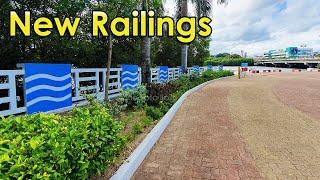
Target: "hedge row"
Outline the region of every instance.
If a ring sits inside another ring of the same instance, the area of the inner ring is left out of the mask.
[[[120,123],[112,119],[105,107],[97,103],[84,108],[77,108],[68,116],[37,114],[36,115],[13,117],[0,120],[0,179],[87,179],[90,175],[102,172],[111,164],[116,156],[122,149],[125,145],[124,140],[119,134],[122,127]]]
[[[230,66],[240,66],[242,62],[243,63],[247,63],[251,66],[254,65],[254,60],[250,58],[236,58],[224,57],[220,58],[210,57],[204,63],[204,65],[211,65],[215,66],[219,65]]]

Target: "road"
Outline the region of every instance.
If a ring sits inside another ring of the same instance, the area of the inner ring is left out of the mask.
[[[232,78],[215,82],[208,85],[187,98],[162,136],[136,173],[133,179],[240,179],[320,179],[320,73],[298,72],[294,73],[274,73],[250,76],[240,80]]]

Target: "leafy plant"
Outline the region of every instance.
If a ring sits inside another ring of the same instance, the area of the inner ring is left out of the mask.
[[[125,100],[123,97],[119,97],[107,103],[106,105],[108,109],[110,114],[114,117],[119,116],[121,112],[125,111],[127,108],[127,103],[126,105]]]
[[[135,89],[131,89],[127,90],[121,92],[121,94],[120,98],[124,99],[123,100],[123,102],[127,107],[129,109],[138,109],[143,107],[146,105],[147,95],[147,90],[145,86],[140,86]]]
[[[143,131],[143,127],[139,121],[137,124],[136,122],[133,126],[133,134],[136,135],[141,134]]]
[[[118,134],[122,128],[121,123],[112,119],[107,110],[102,104],[94,103],[87,107],[74,109],[71,114],[67,116],[63,116],[51,114],[39,114],[5,118],[0,121],[0,179],[85,179],[92,175],[103,172],[114,160],[125,145],[124,139]]]
[[[212,65],[217,66],[217,65],[234,66],[240,66],[242,62],[243,63],[247,63],[251,66],[252,65],[254,65],[254,60],[250,58],[244,58],[236,56],[227,56],[225,57],[209,57],[205,60],[204,65]]]
[[[146,112],[147,116],[154,120],[159,120],[164,114],[160,109],[152,106],[148,106],[146,109]]]
[[[149,97],[148,101],[148,105],[152,105],[155,106],[159,105],[162,101],[166,101],[174,91],[176,91],[178,87],[176,83],[172,82],[168,82],[170,83],[160,84],[150,84],[147,86],[148,92],[148,97]]]

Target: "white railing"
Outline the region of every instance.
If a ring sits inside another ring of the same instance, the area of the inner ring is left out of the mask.
[[[0,116],[5,116],[12,115],[21,114],[26,112],[24,97],[24,90],[23,86],[24,74],[24,70],[0,70]],[[107,70],[104,68],[86,68],[84,69],[72,69],[72,100],[75,105],[81,103],[85,101],[84,95],[90,95],[95,97],[99,100],[103,100],[105,97],[105,86]],[[110,75],[109,86],[109,90],[108,92],[110,100],[120,95],[121,89],[121,68],[111,68]],[[181,75],[179,68],[169,68],[168,71],[169,76],[169,81],[173,80],[178,79]],[[151,77],[150,79],[152,83],[159,83],[159,68],[151,68]],[[192,67],[187,69],[189,75],[194,72]],[[141,68],[139,68],[139,84],[141,84]],[[207,69],[206,67],[200,67],[200,74]]]
[[[26,112],[26,109],[23,102],[23,98],[16,94],[19,92],[23,93],[23,87],[19,88],[18,83],[21,87],[23,83],[23,79],[22,77],[25,71],[21,70],[9,70],[7,71],[0,71],[0,115],[6,116],[9,115],[22,113]]]
[[[179,78],[181,74],[180,75],[180,71],[179,68],[169,68],[168,71],[168,81],[174,80]],[[159,74],[160,68],[151,68],[151,74],[150,81],[153,83],[157,83],[161,82],[159,80]]]
[[[180,73],[180,69],[178,68],[169,68],[168,71],[169,77],[168,81],[174,80],[179,78],[182,74]],[[153,83],[160,83],[159,78],[159,74],[160,68],[151,68],[151,74],[150,81]],[[189,67],[188,69],[187,67],[187,74],[190,75],[194,73],[194,69],[193,67]],[[207,68],[207,67],[200,67],[200,74],[208,69]]]
[[[12,70],[6,71],[0,70],[0,116],[5,116],[18,114],[25,113],[26,111],[24,99],[23,82],[24,70]],[[85,101],[84,95],[90,95],[95,97],[99,100],[103,100],[105,97],[105,86],[107,70],[104,68],[96,68],[92,69],[72,69],[72,83],[73,85],[72,100],[74,104]],[[121,89],[121,68],[111,68],[110,74],[109,86],[109,90],[108,94],[110,99],[114,98],[120,95]],[[139,67],[139,82],[141,85],[141,70]]]

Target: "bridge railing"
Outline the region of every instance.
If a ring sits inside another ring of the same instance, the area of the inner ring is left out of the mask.
[[[1,69],[0,82],[0,115],[3,116],[25,113],[26,111],[24,96],[24,89],[23,85],[24,77],[24,70],[16,70],[2,71]],[[71,73],[72,77],[72,100],[74,104],[85,101],[84,95],[90,95],[95,97],[99,100],[103,100],[105,97],[105,86],[107,70],[104,68],[95,68],[93,69],[88,68],[84,69],[72,69]],[[110,74],[108,97],[112,99],[120,95],[121,89],[121,68],[111,68]],[[139,67],[139,84],[141,84],[141,70]]]
[[[24,71],[22,70],[11,70],[7,71],[1,71],[0,76],[0,115],[6,116],[9,115],[23,113],[26,111],[23,100],[23,97],[22,97],[16,94],[19,93],[19,92],[23,94],[23,86],[22,88],[23,82],[23,77]]]
[[[24,70],[0,70],[0,116],[5,116],[12,115],[21,114],[26,112],[24,92]],[[85,101],[84,95],[89,95],[93,96],[99,100],[103,100],[105,97],[105,86],[107,70],[104,68],[83,68],[78,69],[71,69],[72,81],[72,99],[74,106]],[[122,89],[121,84],[121,68],[111,68],[110,75],[108,97],[112,99],[120,95]],[[179,68],[168,68],[168,81],[174,80],[179,78],[182,74]],[[156,83],[160,83],[159,78],[159,68],[151,68],[151,82]],[[187,69],[189,75],[194,73],[194,68],[191,67]],[[139,68],[139,84],[141,84],[141,68]],[[200,74],[207,69],[206,67],[200,67]]]

